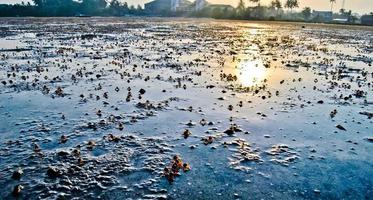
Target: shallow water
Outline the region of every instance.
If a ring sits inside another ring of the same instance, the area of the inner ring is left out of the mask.
[[[373,181],[373,135],[372,54],[373,29],[368,27],[259,22],[147,18],[143,19],[96,18],[2,18],[2,32],[0,40],[0,182],[0,195],[2,199],[13,199],[12,191],[17,184],[24,186],[17,199],[89,199],[93,198],[110,199],[372,199]],[[162,174],[164,167],[168,166],[174,154],[191,165],[191,170],[176,177],[171,185]],[[20,167],[23,171],[20,180],[12,179],[12,173]],[[48,167],[57,168],[58,174],[55,178],[47,174]],[[192,133],[186,140],[182,134],[187,128]],[[234,123],[236,128],[231,136],[226,132]],[[204,145],[203,139],[213,137],[211,144]],[[113,134],[119,141],[111,140],[109,134]],[[67,141],[61,142],[62,135],[67,137]],[[146,89],[144,94],[139,94],[139,89]],[[80,155],[75,155],[73,149],[80,151]]]

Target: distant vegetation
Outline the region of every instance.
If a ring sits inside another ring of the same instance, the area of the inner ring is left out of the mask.
[[[25,3],[10,5],[0,5],[0,16],[4,17],[7,16],[41,16],[39,17],[64,16],[113,16],[136,15],[145,15],[144,10],[140,7],[130,6],[126,3],[122,3],[117,0],[113,0],[109,2],[102,0],[83,0],[79,1],[69,0],[33,0],[33,4],[29,3]]]
[[[66,16],[120,16],[173,16],[196,17],[208,17],[220,19],[247,19],[270,20],[312,21],[323,21],[323,19],[312,18],[312,13],[311,8],[307,7],[300,12],[294,12],[293,10],[299,7],[298,0],[286,0],[283,5],[280,0],[272,0],[270,4],[265,6],[261,5],[259,0],[248,0],[256,5],[253,7],[247,7],[244,0],[241,0],[236,8],[231,9],[227,8],[223,9],[220,7],[213,8],[207,7],[199,11],[175,12],[166,11],[161,13],[154,13],[150,10],[146,10],[140,6],[130,6],[125,2],[123,3],[117,0],[106,1],[104,0],[82,0],[78,1],[74,0],[33,0],[33,3],[25,3],[10,5],[4,4],[0,5],[0,16],[3,17],[26,16],[33,16],[46,17],[57,16],[61,17]],[[334,13],[334,17],[345,18],[352,22],[357,19],[351,13],[344,10],[342,10],[338,13]],[[331,0],[331,6],[335,1]]]

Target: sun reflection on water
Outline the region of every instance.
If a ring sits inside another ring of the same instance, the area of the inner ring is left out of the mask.
[[[269,73],[267,68],[264,65],[262,60],[259,55],[259,47],[254,41],[260,40],[263,30],[267,27],[257,24],[250,24],[250,26],[242,29],[242,34],[246,40],[250,41],[250,46],[243,45],[243,49],[246,55],[238,56],[237,63],[235,70],[235,73],[240,84],[244,87],[251,87],[257,85],[261,85],[266,80]]]
[[[267,70],[264,66],[261,60],[257,60],[249,61],[246,60],[239,63],[236,69],[236,74],[239,81],[244,87],[249,87],[254,86],[258,84],[258,85],[266,79],[267,74]]]

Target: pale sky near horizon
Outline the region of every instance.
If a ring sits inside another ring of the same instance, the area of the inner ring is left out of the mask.
[[[360,14],[364,14],[368,13],[373,12],[373,0],[345,0],[346,1],[345,5],[345,9],[350,10],[350,9],[354,12],[356,12]],[[299,0],[300,4],[300,8],[302,8],[308,6],[316,10],[330,10],[331,6],[330,5],[330,1],[328,0]],[[207,0],[211,3],[222,4],[229,4],[233,6],[237,5],[239,0]],[[152,1],[150,0],[119,0],[123,2],[128,2],[128,4],[133,5],[138,5],[136,4],[144,5],[142,4]],[[336,12],[341,8],[342,2],[343,0],[337,0],[336,4],[334,4],[334,9],[332,9]],[[3,3],[19,3],[23,1],[21,0],[0,0],[0,4]],[[261,0],[262,4],[270,4],[268,3],[272,0]],[[255,5],[251,3],[249,3],[249,0],[245,0],[247,6],[251,5]],[[281,2],[285,2],[285,0],[280,0]],[[23,0],[26,2],[29,0]]]

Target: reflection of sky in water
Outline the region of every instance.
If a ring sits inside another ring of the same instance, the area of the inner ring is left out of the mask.
[[[0,49],[14,49],[22,47],[22,43],[21,42],[17,40],[5,39],[0,39]]]
[[[5,38],[0,38],[0,49],[5,50],[10,49],[25,48],[27,44],[26,45],[25,41],[34,39],[35,38],[35,34],[33,33],[25,33],[25,34],[14,36],[9,37]]]

